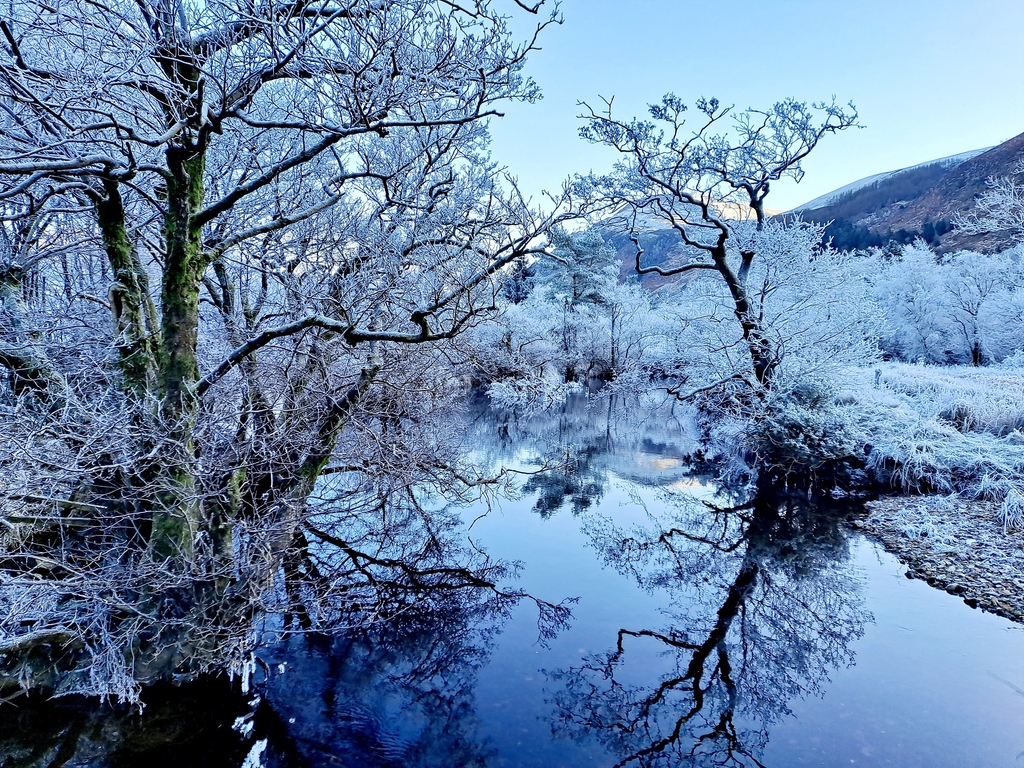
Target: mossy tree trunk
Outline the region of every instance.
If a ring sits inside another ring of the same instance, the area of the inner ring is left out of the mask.
[[[199,293],[207,263],[202,246],[202,228],[194,223],[194,217],[202,205],[204,197],[205,148],[200,144],[174,144],[167,151],[167,206],[164,219],[165,257],[161,296],[161,335],[159,349],[159,388],[162,416],[170,431],[166,450],[162,456],[163,488],[152,519],[151,549],[156,557],[165,558],[181,555],[191,558],[196,535],[202,529],[202,508],[197,496],[194,466],[196,460],[193,434],[197,406],[193,388],[199,376],[197,349],[199,322]]]
[[[186,415],[193,409],[191,390],[198,378],[197,343],[199,319],[199,295],[203,274],[207,266],[203,252],[201,228],[194,226],[192,219],[203,203],[205,155],[201,148],[171,147],[167,154],[169,172],[167,191],[167,209],[164,226],[166,251],[162,289],[161,358],[160,388],[166,416],[170,418]]]
[[[125,209],[118,182],[104,179],[102,191],[95,191],[92,196],[104,248],[112,268],[114,281],[109,290],[110,303],[121,370],[127,389],[141,398],[152,392],[155,386],[158,368],[157,329],[156,313],[149,291],[149,279],[127,227]]]

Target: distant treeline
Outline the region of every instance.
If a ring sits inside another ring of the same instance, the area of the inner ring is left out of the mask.
[[[932,247],[940,246],[941,236],[953,230],[952,224],[948,218],[942,218],[935,222],[926,217],[920,229],[909,230],[902,228],[895,231],[887,230],[882,233],[873,232],[866,227],[857,225],[845,218],[832,220],[825,230],[824,241],[839,250],[861,250],[873,247],[882,247],[892,242],[903,245],[922,239]],[[825,224],[829,219],[808,216],[804,219]]]

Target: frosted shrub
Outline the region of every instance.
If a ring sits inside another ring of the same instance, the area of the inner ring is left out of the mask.
[[[580,384],[563,382],[553,375],[521,377],[493,382],[487,388],[487,394],[496,407],[528,414],[562,406],[569,394],[580,389]]]
[[[778,379],[773,385],[774,390],[818,388],[833,392],[835,380],[843,377],[850,366],[866,364],[878,358],[874,336],[879,320],[876,306],[868,300],[866,283],[857,272],[858,260],[854,255],[819,246],[824,231],[817,225],[796,221],[788,225],[776,224],[749,233],[750,245],[766,256],[760,267],[752,270],[751,278],[755,287],[751,300],[772,339],[777,358]]]
[[[1017,359],[1020,368],[1021,355],[1024,348],[1024,292],[1009,289],[1000,292],[991,297],[981,305],[979,315],[979,326],[981,335],[992,362],[1004,362],[1010,359]]]
[[[1019,349],[999,362],[999,366],[1003,368],[1013,370],[1024,369],[1024,349]]]
[[[827,468],[834,469],[841,463],[856,462],[864,444],[857,439],[855,406],[837,399],[823,382],[812,381],[782,392],[772,392],[764,406],[765,412],[755,423],[747,435],[748,442],[761,463],[784,471],[815,474]]]
[[[1004,530],[1016,529],[1024,526],[1024,498],[1019,485],[1010,489],[1005,498],[1002,506],[1000,510],[1000,520],[1003,524]]]

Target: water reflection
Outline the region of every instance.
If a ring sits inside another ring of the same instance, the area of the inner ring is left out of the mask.
[[[268,768],[310,768],[331,765],[416,768],[484,768],[495,750],[480,733],[475,698],[476,674],[489,657],[493,638],[503,618],[494,603],[481,603],[449,593],[442,603],[412,606],[400,618],[330,640],[321,636],[297,637],[265,649],[247,695],[223,678],[207,679],[177,688],[162,686],[146,691],[143,710],[100,707],[84,699],[33,700],[7,707],[0,722],[0,767],[5,768],[55,768],[59,766],[89,766],[93,768],[239,766],[251,752]]]
[[[474,403],[473,442],[480,461],[490,466],[503,465],[516,460],[534,470],[519,490],[525,495],[538,494],[532,508],[545,519],[566,506],[577,516],[601,501],[611,473],[646,486],[666,485],[692,476],[693,466],[688,460],[698,449],[687,416],[675,414],[672,403],[660,401],[648,402],[625,402],[622,398],[597,396],[593,391],[572,393],[561,408],[552,411],[523,415],[510,411],[494,412],[483,397]]]
[[[834,514],[824,514],[802,498],[777,499],[767,492],[742,505],[721,507],[681,493],[664,493],[647,526],[625,531],[604,517],[587,522],[590,535],[609,564],[647,589],[665,592],[665,623],[657,627],[622,628],[609,651],[588,657],[579,665],[551,673],[556,731],[581,739],[596,738],[608,748],[618,766],[759,766],[771,725],[790,713],[790,701],[821,692],[831,670],[854,663],[850,643],[861,636],[871,617],[863,607],[862,586],[848,563],[847,543]]]
[[[480,733],[474,690],[477,672],[489,657],[497,617],[482,612],[468,613],[457,610],[412,616],[370,632],[344,636],[332,642],[321,640],[295,641],[277,650],[267,665],[271,676],[262,689],[266,699],[256,714],[256,732],[269,739],[267,755],[271,765],[288,767],[333,765],[417,768],[450,766],[480,768],[488,764],[495,750]]]
[[[823,692],[831,670],[854,663],[850,644],[862,635],[871,618],[863,604],[863,588],[851,564],[839,509],[800,497],[782,497],[771,488],[727,490],[696,473],[698,447],[684,418],[675,418],[669,403],[640,405],[593,398],[587,393],[570,399],[560,413],[521,418],[507,413],[479,419],[479,440],[491,442],[491,461],[517,456],[525,465],[555,467],[526,481],[523,492],[537,495],[534,510],[546,518],[562,509],[571,509],[604,562],[662,600],[664,617],[657,625],[623,628],[607,639],[609,650],[549,673],[554,732],[580,741],[600,741],[616,765],[758,766],[772,726],[789,713],[792,700]],[[616,521],[621,511],[598,509],[610,483],[626,486],[634,506],[643,507],[642,523],[626,527]]]
[[[992,676],[977,658],[1000,646],[976,629],[979,649],[886,625],[856,645],[871,620],[863,598],[863,541],[853,546],[841,522],[846,512],[830,502],[719,486],[693,471],[693,439],[668,406],[649,408],[583,396],[549,418],[475,411],[467,439],[481,473],[505,466],[525,473],[552,466],[557,471],[524,476],[517,499],[479,521],[469,534],[454,514],[431,514],[432,529],[422,530],[422,498],[380,493],[390,504],[373,515],[345,496],[345,513],[317,515],[300,570],[303,578],[342,572],[346,579],[326,585],[301,616],[294,601],[283,601],[296,631],[331,623],[364,627],[328,640],[311,633],[263,648],[255,684],[260,703],[252,710],[237,688],[184,686],[153,697],[142,716],[70,701],[0,711],[0,766],[236,766],[262,741],[265,768],[344,765],[350,768],[557,766],[754,766],[859,762],[876,766],[1003,765],[1014,727],[985,712],[984,697],[961,698],[961,710],[933,708],[933,721],[921,721],[927,698],[941,699],[939,679],[946,690]],[[523,597],[525,590],[551,601],[580,594],[575,623],[545,646],[537,645],[537,607]],[[961,605],[922,618],[914,627],[941,625],[966,634],[974,615]],[[893,672],[877,661],[909,657],[900,697],[891,689]],[[355,554],[342,561],[319,543],[341,537]],[[882,567],[887,593],[915,586]],[[514,557],[525,561],[524,575],[489,568]],[[1019,687],[1023,672],[1004,661],[997,672]],[[231,726],[240,715],[253,727],[245,737]],[[478,505],[465,510],[463,521],[477,520],[486,510]],[[837,712],[858,718],[858,727],[834,721]],[[833,675],[854,662],[854,646],[862,661],[855,671]],[[996,700],[1001,682],[977,689]],[[975,745],[995,745],[987,763]],[[1020,712],[1001,700],[1006,722]],[[871,606],[881,616],[890,606],[876,599]]]

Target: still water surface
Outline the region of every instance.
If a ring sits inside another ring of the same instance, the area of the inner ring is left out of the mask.
[[[517,419],[478,410],[469,429],[479,463],[521,471],[518,491],[464,511],[471,541],[493,557],[522,563],[516,586],[548,601],[576,598],[569,624],[552,638],[540,638],[537,606],[526,600],[505,616],[453,601],[452,611],[411,618],[406,624],[329,641],[309,639],[268,650],[257,701],[215,682],[153,692],[143,716],[105,711],[73,700],[0,711],[0,766],[241,765],[294,766],[457,766],[547,768],[558,766],[890,766],[899,767],[1024,766],[1024,632],[1017,624],[971,609],[959,599],[907,578],[897,560],[843,524],[857,507],[797,498],[747,498],[696,476],[681,458],[692,449],[685,427],[664,413],[644,421],[580,401],[556,418]]]

